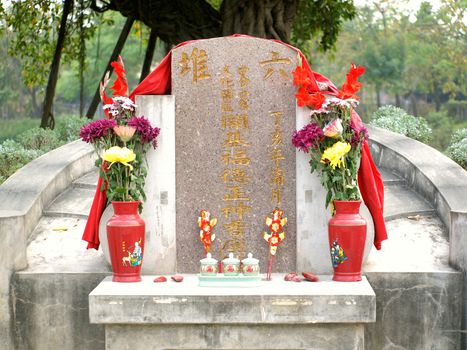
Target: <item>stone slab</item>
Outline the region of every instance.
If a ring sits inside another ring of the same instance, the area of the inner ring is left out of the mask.
[[[199,325],[134,326],[122,325],[106,326],[106,349],[112,350],[135,349],[173,350],[180,349],[203,350],[207,349],[228,350],[258,349],[279,350],[303,349],[324,350],[364,350],[364,333],[362,324],[301,324],[297,325],[285,324],[249,325]]]
[[[70,216],[80,218],[87,218],[91,207],[95,191],[87,188],[77,188],[71,187],[58,196],[54,200],[47,208],[44,212],[45,215],[54,216]]]
[[[148,175],[145,187],[147,199],[144,205],[142,216],[146,224],[146,245],[142,270],[143,274],[172,273],[177,270],[176,261],[176,221],[179,217],[175,210],[176,202],[175,183],[176,179],[175,166],[176,157],[175,150],[175,96],[136,96],[137,115],[144,115],[150,120],[152,125],[161,129],[158,139],[158,148],[154,151],[148,152],[147,158],[148,162]]]
[[[91,323],[114,324],[118,323],[147,325],[154,324],[278,324],[319,323],[360,323],[373,322],[375,318],[375,294],[365,277],[361,282],[347,283],[332,282],[331,276],[320,276],[320,282],[315,283],[307,282],[285,282],[282,275],[274,275],[272,281],[262,281],[261,286],[250,288],[221,288],[199,287],[196,275],[186,275],[182,283],[173,282],[153,283],[154,276],[143,276],[143,281],[139,283],[115,283],[109,278],[104,279],[89,295],[90,315]]]
[[[198,41],[172,50],[172,92],[176,97],[177,249],[177,267],[179,271],[192,273],[198,270],[199,261],[204,255],[197,224],[200,209],[209,210],[218,221],[215,230],[218,241],[213,244],[212,254],[220,260],[231,250],[244,256],[250,251],[259,259],[262,270],[267,267],[268,247],[261,234],[267,228],[263,221],[277,205],[284,210],[288,220],[285,230],[288,237],[281,243],[274,266],[276,271],[290,271],[296,269],[295,170],[295,151],[289,139],[295,129],[295,89],[292,84],[292,71],[295,67],[297,53],[286,46],[263,39],[240,37],[225,37]],[[280,189],[281,201],[272,198],[272,191]],[[238,212],[240,206],[246,206],[248,211],[242,216]],[[279,169],[276,173],[277,184],[272,183],[273,169]],[[249,181],[243,182],[244,177],[237,174],[244,171]],[[286,158],[274,161],[275,156]]]

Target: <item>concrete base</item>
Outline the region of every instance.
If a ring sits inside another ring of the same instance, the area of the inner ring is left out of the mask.
[[[20,272],[15,275],[14,284],[12,290],[12,297],[15,303],[15,349],[42,350],[65,349],[96,350],[104,348],[104,327],[100,325],[93,325],[89,324],[87,297],[90,291],[101,281],[105,273],[66,273],[62,274],[52,273],[38,273]],[[0,349],[5,349],[2,344]]]
[[[458,350],[465,349],[461,343],[461,336],[464,331],[461,328],[463,292],[462,294],[463,277],[461,272],[449,270],[442,272],[411,273],[409,272],[389,273],[367,272],[366,274],[377,296],[377,318],[375,323],[365,325],[365,349],[370,350],[378,349],[417,350],[437,349],[441,350]]]
[[[205,325],[139,326],[115,325],[106,326],[106,349],[118,350],[129,349],[151,349],[155,350],[170,349],[188,349],[192,350],[205,349],[226,349],[230,350],[243,349],[304,349],[323,350],[327,349],[338,350],[364,349],[364,326],[360,324],[341,324],[325,325],[321,324],[277,325]]]
[[[331,282],[331,276],[321,276],[320,282],[285,282],[282,275],[274,275],[272,282],[262,281],[260,286],[249,288],[221,288],[199,287],[197,276],[187,275],[183,282],[153,283],[154,276],[144,276],[141,283],[128,284],[111,282],[111,278],[107,278],[89,295],[90,323],[105,324],[106,349],[132,349],[136,347],[158,349],[364,349],[364,323],[375,322],[375,294],[365,277],[361,282],[349,283]]]

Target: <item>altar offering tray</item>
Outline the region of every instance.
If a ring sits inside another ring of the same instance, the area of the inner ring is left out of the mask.
[[[241,274],[234,276],[225,276],[224,274],[218,273],[217,275],[207,276],[198,274],[199,286],[204,287],[256,287],[261,284],[262,276],[259,274],[254,276]]]

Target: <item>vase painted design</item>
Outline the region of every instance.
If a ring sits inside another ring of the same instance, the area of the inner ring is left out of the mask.
[[[127,254],[129,255],[123,257],[122,260],[122,265],[125,266],[129,266],[134,267],[138,266],[142,264],[142,256],[143,258],[141,244],[142,239],[138,239],[140,240],[136,242],[134,242],[134,247],[133,252],[127,251],[125,251],[125,243],[124,241],[122,245],[123,249],[122,250],[123,254]]]
[[[342,247],[339,245],[337,240],[334,240],[330,250],[333,267],[336,267],[343,263],[348,259]]]

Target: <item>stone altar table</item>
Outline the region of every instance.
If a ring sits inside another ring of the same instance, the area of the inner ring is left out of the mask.
[[[375,322],[376,313],[375,294],[365,276],[361,282],[349,283],[331,282],[331,276],[320,276],[320,282],[284,282],[281,275],[274,275],[271,282],[262,281],[261,286],[249,288],[221,288],[199,287],[197,276],[188,274],[182,282],[153,283],[154,276],[143,276],[142,283],[112,283],[110,277],[103,280],[89,296],[90,322],[105,325],[106,349],[133,349],[137,348],[166,349],[322,349],[344,350],[364,348],[364,323]]]

